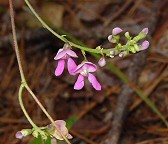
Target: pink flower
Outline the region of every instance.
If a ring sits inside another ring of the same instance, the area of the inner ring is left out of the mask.
[[[94,64],[90,62],[84,62],[80,64],[79,64],[75,70],[74,72],[77,74],[78,72],[79,74],[79,75],[75,84],[74,87],[75,90],[79,90],[83,88],[84,86],[84,77],[87,77],[89,81],[96,90],[101,90],[101,86],[94,75],[91,73],[97,71],[97,66]]]
[[[99,66],[102,67],[106,65],[106,61],[104,57],[102,57],[98,62]]]
[[[72,139],[73,138],[72,135],[71,136],[68,132],[68,129],[66,127],[66,122],[62,120],[56,120],[55,122],[62,134],[69,139]],[[61,140],[63,140],[63,137],[61,135],[56,129],[53,125],[54,124],[50,124],[49,126],[48,124],[48,131],[54,138],[53,139],[53,143],[56,143],[57,142],[56,139]]]
[[[71,57],[77,58],[78,57],[74,51],[70,50],[70,45],[67,43],[65,43],[63,48],[61,50],[60,48],[58,52],[54,58],[56,60],[58,60],[58,64],[56,69],[55,71],[55,75],[58,76],[59,76],[63,73],[65,66],[66,61],[67,61],[67,65],[69,73],[72,75],[74,75],[74,73],[73,72],[76,67],[76,63],[74,61]]]

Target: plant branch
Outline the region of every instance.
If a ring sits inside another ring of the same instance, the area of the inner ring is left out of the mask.
[[[12,0],[9,0],[10,13],[11,19],[12,31],[13,37],[14,47],[16,55],[19,68],[21,78],[22,82],[26,82],[23,71],[21,63],[21,59],[20,58],[18,46],[17,42],[16,31],[14,17],[14,13]]]
[[[76,48],[78,48],[85,51],[92,53],[101,54],[101,53],[108,54],[109,54],[111,50],[118,50],[117,48],[105,49],[101,50],[103,49],[94,49],[87,47],[79,45],[67,40],[65,37],[60,35],[50,28],[41,18],[34,9],[28,0],[25,0],[26,3],[30,9],[32,13],[33,13],[43,26],[45,28],[58,38],[64,42],[67,42],[72,46]],[[126,47],[126,46],[122,48],[124,49],[128,48]]]
[[[19,66],[20,76],[21,74],[21,79],[22,83],[19,90],[19,103],[26,117],[30,123],[36,130],[41,131],[39,127],[36,125],[34,123],[29,116],[27,112],[24,107],[22,100],[22,96],[23,88],[25,87],[28,91],[39,106],[49,119],[53,125],[54,125],[56,129],[68,144],[72,144],[69,141],[63,134],[55,123],[55,122],[40,102],[32,91],[27,84],[25,78],[24,73],[22,67],[21,61],[19,53],[18,43],[17,42],[16,31],[14,17],[14,13],[12,0],[9,0],[10,13],[11,19],[12,31],[14,44],[15,54],[16,52],[17,61]]]

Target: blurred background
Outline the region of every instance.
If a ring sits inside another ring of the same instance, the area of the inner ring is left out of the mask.
[[[57,63],[53,58],[56,54],[59,48],[63,46],[62,42],[45,29],[33,15],[23,0],[14,0],[15,18],[17,30],[17,37],[23,66],[27,81],[31,88],[54,119],[61,119],[73,121],[77,119],[70,131],[74,138],[71,143],[78,144],[94,144],[103,143],[108,137],[115,114],[114,113],[117,108],[117,100],[123,90],[124,78],[121,76],[128,78],[127,72],[131,69],[130,65],[137,54],[131,55],[121,59],[117,56],[113,59],[108,59],[112,66],[109,70],[109,67],[100,68],[96,74],[103,87],[101,92],[94,91],[88,82],[84,89],[80,91],[73,90],[73,85],[77,77],[72,77],[66,72],[60,77],[56,77],[54,73]],[[148,40],[150,43],[150,48],[141,53],[142,57],[137,60],[135,64],[139,63],[143,63],[137,78],[136,88],[140,88],[155,104],[165,117],[168,118],[168,72],[167,68],[168,60],[168,0],[72,0],[29,0],[40,16],[59,34],[66,34],[69,39],[76,43],[83,43],[90,47],[94,48],[100,44],[104,48],[109,48],[114,47],[107,41],[107,36],[111,34],[111,30],[117,26],[122,28],[125,32],[129,31],[132,36],[136,35],[145,27],[149,28]],[[20,76],[12,42],[11,28],[8,4],[8,0],[0,0],[0,144],[25,144],[34,142],[34,137],[29,136],[21,140],[15,139],[15,133],[24,128],[31,128],[22,111],[18,102],[18,91],[20,84]],[[122,134],[120,138],[122,144],[168,144],[168,130],[160,119],[140,98],[136,93],[132,93],[129,101],[128,114],[123,124],[123,128],[120,130]],[[37,125],[44,126],[50,123],[37,105],[25,90],[23,98],[25,106],[28,112]],[[76,62],[79,64],[83,59],[79,49],[74,50],[80,57]],[[92,56],[87,54],[88,59],[97,64],[97,60]],[[121,42],[125,43],[124,35]],[[136,75],[135,72],[130,75]]]

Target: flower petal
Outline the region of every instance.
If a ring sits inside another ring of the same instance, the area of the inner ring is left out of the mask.
[[[70,133],[67,138],[70,139],[74,138],[73,137]]]
[[[123,31],[121,28],[117,27],[113,29],[112,32],[113,35],[117,35]]]
[[[81,73],[81,72],[83,69],[82,68],[85,63],[82,63],[78,65],[74,71],[76,73]]]
[[[149,47],[149,43],[146,39],[144,42],[143,41],[140,47],[140,50],[144,50],[148,48]]]
[[[75,52],[71,50],[67,50],[67,52],[66,52],[69,56],[73,57],[78,58],[78,57]]]
[[[68,67],[67,65],[68,69],[68,71],[71,75],[75,75],[77,74],[73,71],[75,70],[77,66],[73,59],[71,58],[69,58],[67,63]]]
[[[56,60],[60,59],[65,56],[65,55],[67,52],[67,50],[61,49],[59,49],[59,50],[54,58]]]
[[[69,133],[68,134],[68,129],[66,127],[66,122],[62,120],[59,120],[55,121],[55,122],[62,134],[66,137],[68,137]],[[60,133],[56,130],[55,129],[53,136],[58,139],[61,140],[63,140],[63,138]]]
[[[15,136],[17,137],[15,138],[22,139],[23,137],[23,135],[21,131],[18,131]]]
[[[65,65],[65,60],[64,59],[60,59],[58,62],[57,69],[56,67],[55,74],[57,76],[59,76],[63,73]]]
[[[93,72],[97,71],[97,66],[94,64],[90,62],[85,62],[84,67],[83,65],[83,69],[87,69],[88,72]]]
[[[113,38],[113,35],[109,35],[108,38],[109,42],[112,42]]]
[[[93,74],[89,73],[88,78],[88,79],[92,85],[96,90],[101,90],[101,86],[99,82],[98,82],[96,78]]]
[[[83,88],[84,84],[84,76],[80,74],[79,74],[78,78],[74,86],[75,91],[76,90],[79,90]]]

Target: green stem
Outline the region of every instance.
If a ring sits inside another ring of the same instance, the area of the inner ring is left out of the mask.
[[[22,93],[24,88],[24,84],[21,84],[20,88],[19,89],[19,103],[24,114],[29,122],[32,126],[33,128],[38,129],[40,129],[38,127],[32,120],[28,114],[24,106],[22,99]]]
[[[14,17],[14,12],[13,7],[12,0],[9,0],[10,13],[11,19],[12,30],[13,36],[14,47],[16,55],[19,68],[19,70],[22,82],[26,82],[23,71],[21,63],[21,59],[20,58],[18,46],[16,34],[16,31]]]
[[[67,42],[72,46],[76,48],[78,48],[85,51],[92,53],[101,54],[101,53],[108,54],[109,54],[111,50],[117,50],[117,48],[107,49],[102,49],[104,50],[98,49],[94,49],[87,47],[79,45],[67,40],[64,36],[59,35],[59,34],[52,30],[53,29],[49,27],[41,18],[34,9],[31,5],[29,1],[27,0],[25,0],[26,3],[32,12],[44,27],[45,28],[58,38],[64,42]]]

